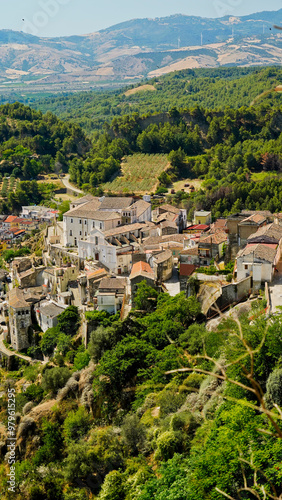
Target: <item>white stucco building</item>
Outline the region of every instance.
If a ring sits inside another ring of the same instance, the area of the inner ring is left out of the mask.
[[[77,201],[72,204],[73,208],[64,214],[63,223],[63,246],[78,246],[78,241],[82,241],[86,240],[94,229],[106,232],[119,226],[141,222],[151,221],[151,204],[144,200],[137,200],[135,203],[133,198],[129,197],[106,197],[96,198],[87,196],[81,199],[82,202]]]

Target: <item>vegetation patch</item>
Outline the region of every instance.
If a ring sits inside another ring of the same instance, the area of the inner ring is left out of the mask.
[[[102,188],[106,191],[110,191],[116,193],[137,192],[141,193],[150,192],[156,190],[158,183],[158,178],[162,172],[166,171],[170,166],[166,154],[134,154],[125,158],[121,166],[121,175],[118,176],[111,182],[106,183]]]

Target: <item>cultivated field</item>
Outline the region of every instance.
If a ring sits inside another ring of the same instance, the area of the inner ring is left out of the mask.
[[[140,92],[149,91],[155,91],[157,90],[154,86],[149,84],[146,84],[132,89],[130,89],[123,94],[126,96],[128,96],[133,95]]]
[[[17,185],[19,181],[19,179],[14,178],[16,177],[10,176],[12,177],[3,177],[0,181],[0,198],[7,198],[8,194],[11,192],[15,191]]]
[[[158,185],[158,176],[164,171],[169,168],[170,165],[165,154],[160,154],[153,155],[145,154],[134,154],[134,155],[125,157],[125,158],[122,164],[122,171],[121,175],[117,176],[114,180],[103,185],[104,191],[110,191],[114,193],[138,193],[143,194],[152,192],[156,190]]]

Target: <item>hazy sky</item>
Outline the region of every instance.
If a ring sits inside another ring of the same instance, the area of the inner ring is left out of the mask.
[[[266,1],[258,0],[144,0],[138,2],[134,0],[10,0],[0,0],[2,6],[0,18],[0,29],[10,29],[28,32],[38,36],[58,36],[90,33],[133,18],[156,17],[161,17],[178,13],[189,15],[197,15],[205,17],[221,17],[228,14],[237,15],[244,15],[264,10],[277,10],[282,8],[282,0],[270,0]],[[282,15],[277,17],[277,23],[282,22]]]

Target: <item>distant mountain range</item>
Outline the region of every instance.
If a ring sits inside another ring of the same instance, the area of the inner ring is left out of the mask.
[[[274,12],[263,12],[241,17],[226,17],[213,19],[181,15],[152,19],[137,19],[122,23],[89,35],[57,38],[40,38],[25,33],[6,30],[0,30],[0,89],[9,82],[49,85],[53,84],[70,85],[75,82],[97,84],[102,82],[129,81],[163,74],[175,70],[198,67],[269,65],[282,64],[282,31],[274,29],[273,25],[282,25],[282,9]]]

